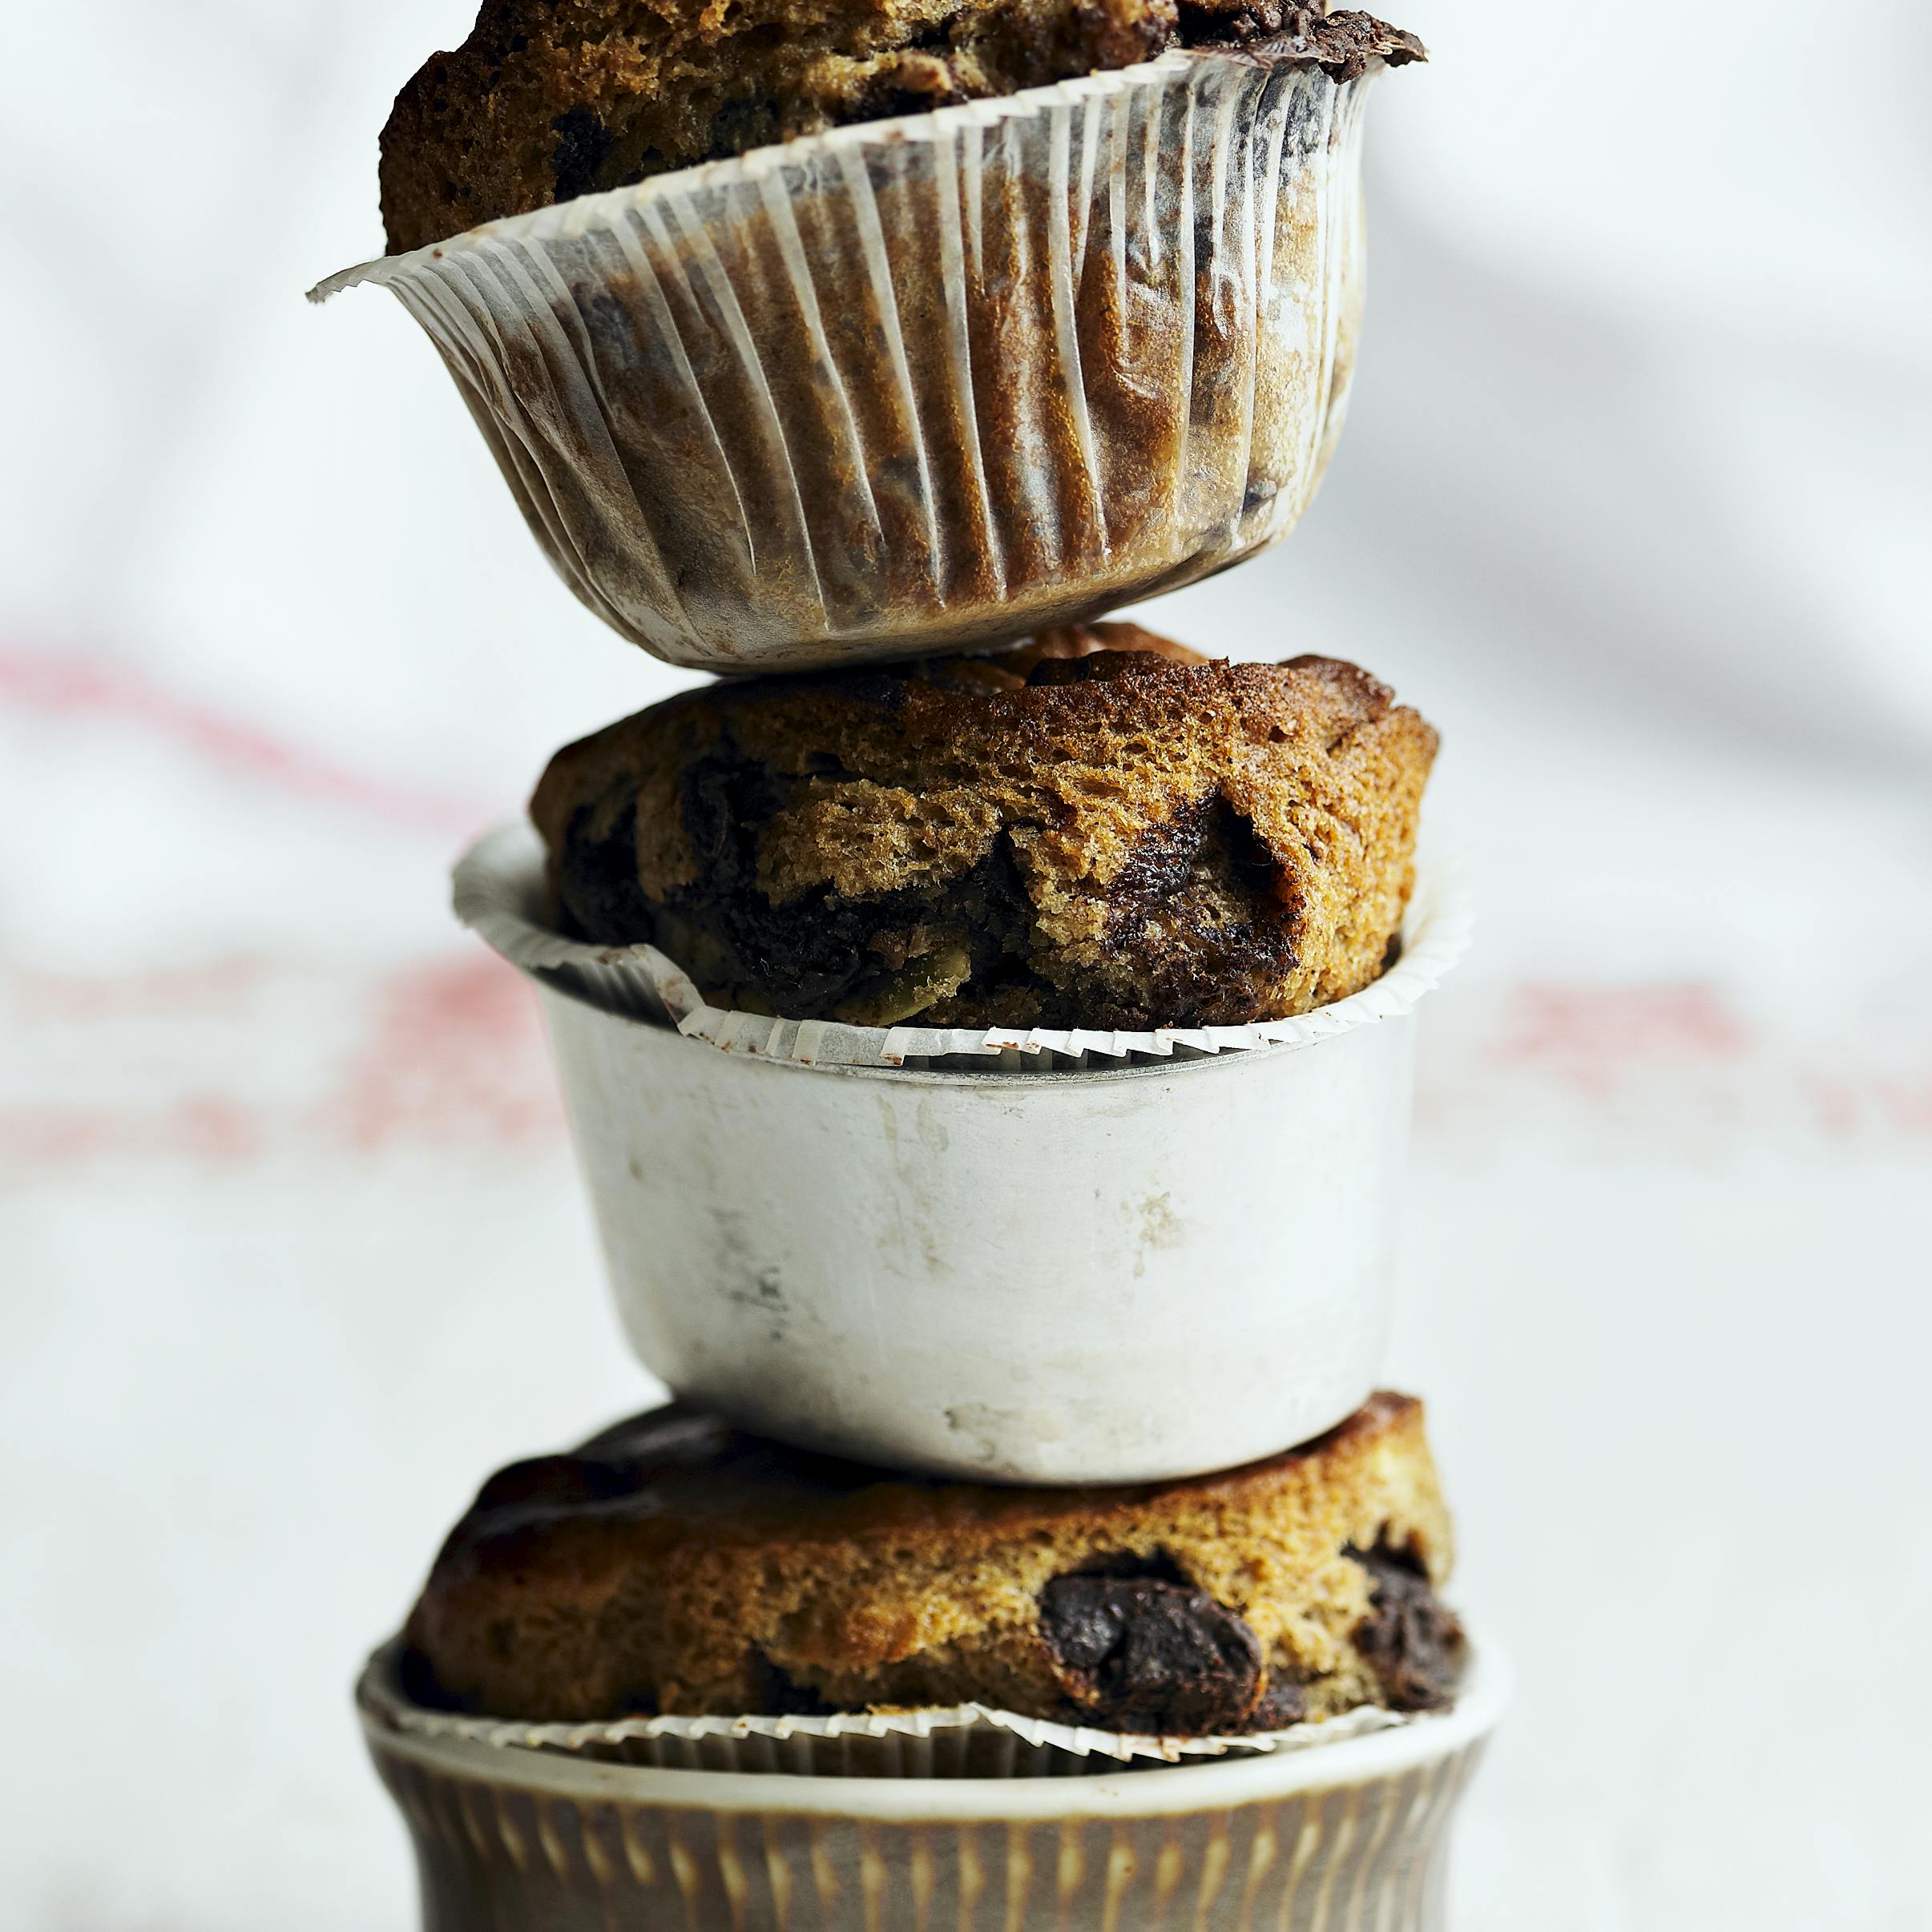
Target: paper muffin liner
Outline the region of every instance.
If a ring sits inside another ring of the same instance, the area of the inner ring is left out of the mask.
[[[854,1026],[763,1016],[709,1005],[687,972],[653,946],[606,946],[567,939],[547,926],[543,847],[526,821],[512,821],[482,835],[454,868],[453,902],[458,918],[511,963],[542,982],[614,1014],[661,1025],[728,1052],[819,1067],[951,1068],[1026,1074],[1184,1061],[1273,1047],[1305,1047],[1375,1022],[1403,1017],[1439,983],[1466,951],[1474,922],[1470,898],[1458,866],[1438,854],[1418,868],[1398,962],[1362,991],[1299,1017],[1250,1025],[1126,1031]]]
[[[312,292],[317,300],[361,281],[389,288],[434,341],[545,552],[581,599],[619,632],[668,662],[719,672],[773,671],[964,647],[1085,617],[1201,578],[1281,538],[1305,510],[1329,458],[1348,398],[1362,291],[1359,137],[1368,72],[1345,82],[1287,58],[1179,50],[1143,64],[894,120],[848,127],[483,226],[428,248],[345,272]]]
[[[403,1814],[417,1857],[425,1932],[639,1932],[675,1924],[692,1932],[1120,1932],[1129,1927],[1195,1926],[1200,1932],[1443,1932],[1451,1820],[1508,1696],[1502,1658],[1480,1653],[1454,1712],[1307,1751],[1255,1753],[1132,1772],[1071,1777],[778,1776],[612,1765],[563,1753],[401,1732],[364,1704],[364,1731],[380,1775]]]
[[[808,1716],[651,1716],[582,1723],[539,1723],[472,1716],[430,1708],[411,1700],[401,1686],[400,1639],[373,1654],[357,1685],[357,1705],[372,1721],[397,1732],[420,1737],[458,1739],[495,1747],[553,1751],[605,1761],[666,1769],[845,1777],[1000,1777],[1072,1776],[1236,1754],[1305,1750],[1403,1725],[1413,1718],[1373,1706],[1273,1732],[1203,1737],[1128,1734],[1050,1721],[980,1705]]]

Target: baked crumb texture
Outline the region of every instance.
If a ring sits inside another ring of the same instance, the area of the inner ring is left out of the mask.
[[[414,1696],[443,1708],[534,1721],[981,1704],[1123,1732],[1205,1736],[1273,1728],[1369,1704],[1417,1711],[1449,1702],[1463,1653],[1462,1632],[1435,1595],[1452,1563],[1450,1531],[1416,1400],[1380,1394],[1341,1426],[1303,1448],[1216,1477],[1123,1489],[1038,1490],[922,1482],[784,1448],[675,1405],[612,1428],[574,1453],[515,1465],[491,1478],[446,1544],[407,1627],[405,1678]]]
[[[392,251],[415,250],[481,224],[844,123],[918,112],[1147,60],[1176,45],[1268,47],[1349,79],[1377,56],[1394,65],[1424,56],[1419,41],[1365,14],[1258,0],[486,0],[469,37],[457,50],[435,54],[403,89],[381,138],[381,208]]]
[[[1310,655],[1274,666],[1208,661],[1129,624],[1104,623],[1051,632],[1016,653],[804,678],[718,684],[665,702],[559,752],[533,798],[561,930],[600,943],[654,942],[688,971],[713,1003],[793,1018],[833,1018],[853,1024],[1123,1028],[1246,1023],[1300,1014],[1368,986],[1392,959],[1413,880],[1413,845],[1437,734],[1355,666]]]

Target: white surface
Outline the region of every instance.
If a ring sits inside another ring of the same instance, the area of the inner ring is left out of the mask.
[[[1628,21],[1525,0],[1417,0],[1437,61],[1381,87],[1371,135],[1372,295],[1353,417],[1321,501],[1277,557],[1152,608],[1197,645],[1337,651],[1386,675],[1446,732],[1431,813],[1474,861],[1479,946],[1427,1013],[1393,1377],[1426,1392],[1466,1551],[1458,1585],[1517,1655],[1519,1697],[1470,1800],[1457,1886],[1466,1932],[1916,1932],[1932,1915],[1921,1836],[1932,1693],[1910,1638],[1927,1598],[1932,1131],[1932,198],[1923,136],[1922,9],[1725,0],[1668,24],[1706,47],[1632,64],[1598,44]],[[1,1773],[0,1917],[42,1929],[405,1928],[413,1910],[400,1831],[360,1755],[347,1690],[482,1472],[646,1400],[609,1314],[531,1001],[444,912],[449,858],[528,786],[547,751],[675,681],[602,635],[549,576],[430,351],[381,303],[307,311],[300,291],[373,244],[373,134],[397,79],[460,31],[464,0],[208,0],[168,10],[77,0],[13,20],[0,90],[9,424],[1,444],[0,1055],[0,1691],[19,1749]]]
[[[947,1474],[1039,1483],[1139,1482],[1227,1469],[1309,1438],[1350,1414],[1376,1386],[1393,1302],[1393,1236],[1407,1129],[1417,1016],[1394,1018],[1300,1048],[1264,1050],[1175,1067],[1041,1075],[811,1069],[725,1052],[545,989],[543,1000],[566,1103],[623,1322],[639,1357],[670,1387],[756,1430],[833,1453]]]

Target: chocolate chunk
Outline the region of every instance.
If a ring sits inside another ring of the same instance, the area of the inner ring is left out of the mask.
[[[602,185],[599,174],[615,141],[612,133],[593,110],[580,104],[554,119],[551,125],[558,137],[552,162],[555,200],[562,202],[591,192]]]
[[[820,1716],[829,1714],[835,1709],[809,1686],[802,1685],[754,1645],[747,1656],[747,1676],[752,1695],[748,1709],[763,1714],[782,1716]]]
[[[1250,1626],[1203,1591],[1184,1582],[1143,1575],[1074,1575],[1053,1579],[1041,1595],[1041,1627],[1059,1680],[1078,1718],[1111,1729],[1159,1734],[1211,1734],[1244,1728],[1260,1695],[1262,1668],[1261,1647]]]
[[[1305,1687],[1291,1680],[1271,1675],[1267,1690],[1242,1728],[1249,1732],[1266,1732],[1287,1728],[1304,1720],[1307,1715],[1307,1698]]]
[[[1465,1636],[1458,1620],[1435,1596],[1425,1571],[1412,1553],[1379,1544],[1366,1553],[1350,1547],[1345,1553],[1369,1572],[1373,1583],[1369,1612],[1357,1626],[1353,1637],[1357,1649],[1380,1678],[1384,1703],[1393,1710],[1422,1711],[1443,1708],[1451,1703],[1464,1656]]]
[[[472,1515],[538,1511],[553,1515],[626,1496],[635,1487],[635,1472],[624,1460],[579,1453],[530,1458],[498,1470],[486,1482],[472,1507]]]
[[[634,797],[616,816],[609,831],[599,839],[590,831],[595,816],[593,806],[582,806],[572,815],[569,837],[557,860],[555,882],[558,900],[567,929],[607,944],[628,944],[647,941],[655,936],[652,911],[641,889],[637,871],[635,805]]]
[[[1179,8],[1180,36],[1184,44],[1248,51],[1288,64],[1317,66],[1337,83],[1357,79],[1378,57],[1392,67],[1428,58],[1420,39],[1361,11],[1341,10],[1325,14],[1321,5],[1273,0],[1182,0]]]

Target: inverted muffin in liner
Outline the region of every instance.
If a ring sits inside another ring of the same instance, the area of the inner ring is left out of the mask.
[[[526,822],[515,821],[483,834],[460,859],[453,875],[453,903],[458,918],[510,962],[542,982],[615,1014],[666,1026],[725,1051],[819,1067],[865,1067],[1037,1072],[1188,1060],[1260,1048],[1306,1047],[1371,1023],[1404,1017],[1438,984],[1466,950],[1474,921],[1468,893],[1456,867],[1437,857],[1419,869],[1397,963],[1362,991],[1301,1016],[1261,1023],[1128,1031],[853,1026],[832,1021],[797,1021],[717,1006],[708,1002],[688,974],[653,945],[601,946],[559,934],[551,925],[542,842]]]
[[[1359,142],[1364,91],[1383,63],[1342,81],[1296,54],[1174,50],[1151,63],[897,119],[848,127],[500,221],[324,282],[318,299],[361,281],[389,288],[432,337],[547,554],[579,598],[622,634],[668,662],[725,672],[799,668],[963,647],[1080,619],[1206,575],[1281,538],[1308,506],[1346,407],[1362,292]]]
[[[1281,1932],[1443,1932],[1451,1819],[1507,1698],[1506,1666],[1486,1649],[1474,1656],[1454,1710],[1309,1749],[1253,1753],[1142,1770],[1075,1776],[789,1775],[613,1764],[575,1753],[406,1730],[363,1700],[363,1728],[380,1774],[404,1816],[417,1858],[426,1932],[684,1927],[690,1932],[1116,1932],[1131,1926],[1276,1927]]]
[[[1394,1242],[1409,1126],[1417,1002],[1461,948],[1467,923],[1460,893],[1418,889],[1404,960],[1373,988],[1287,1029],[1288,1039],[974,1034],[923,1041],[912,1028],[862,1041],[724,1014],[640,1017],[641,988],[675,986],[675,968],[561,940],[537,925],[542,886],[534,838],[518,832],[484,842],[458,877],[463,912],[536,982],[619,1317],[636,1354],[674,1392],[756,1433],[865,1462],[965,1478],[1047,1485],[1158,1481],[1232,1467],[1312,1438],[1358,1408],[1377,1384],[1393,1307]]]

